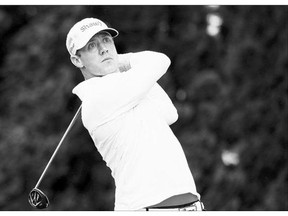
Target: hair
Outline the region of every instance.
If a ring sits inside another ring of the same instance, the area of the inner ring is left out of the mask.
[[[78,49],[75,54],[76,56],[81,57],[81,55]]]

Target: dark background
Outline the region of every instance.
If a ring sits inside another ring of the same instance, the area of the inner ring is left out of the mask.
[[[82,73],[71,64],[65,45],[66,35],[74,23],[85,17],[98,17],[121,32],[115,41],[119,53],[153,50],[163,52],[169,56],[172,62],[168,72],[159,82],[178,108],[179,120],[171,127],[182,144],[195,179],[198,190],[208,210],[288,210],[287,169],[287,58],[287,6],[222,6],[218,7],[196,6],[59,6],[45,6],[0,6],[0,184],[0,210],[33,210],[28,203],[27,196],[36,183],[71,120],[80,104],[80,100],[71,93],[73,87],[83,80]],[[59,151],[40,186],[50,199],[52,205],[46,210],[114,210],[114,183],[109,170],[103,161],[82,123],[79,119]],[[212,36],[207,33],[207,17],[210,13],[222,18],[219,34]]]

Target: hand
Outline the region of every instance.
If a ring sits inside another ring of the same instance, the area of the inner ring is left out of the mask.
[[[119,62],[118,67],[120,71],[121,72],[125,72],[129,70],[130,68],[131,70],[130,60],[130,56],[131,58],[132,53],[129,53],[125,54],[118,54]]]

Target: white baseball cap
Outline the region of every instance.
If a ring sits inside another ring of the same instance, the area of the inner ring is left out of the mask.
[[[98,19],[94,18],[86,18],[76,23],[70,30],[67,35],[66,42],[66,47],[70,55],[75,55],[77,51],[78,50],[84,47],[93,36],[97,33],[101,31],[105,31],[111,34],[112,37],[116,37],[119,34],[117,30],[112,28],[108,28],[108,27],[105,23]]]

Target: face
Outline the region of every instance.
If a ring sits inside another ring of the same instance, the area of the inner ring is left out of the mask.
[[[77,53],[86,73],[91,77],[98,76],[104,76],[119,71],[118,66],[118,54],[112,37],[109,33],[105,32],[101,32],[94,35],[90,40],[84,47],[77,51]]]

